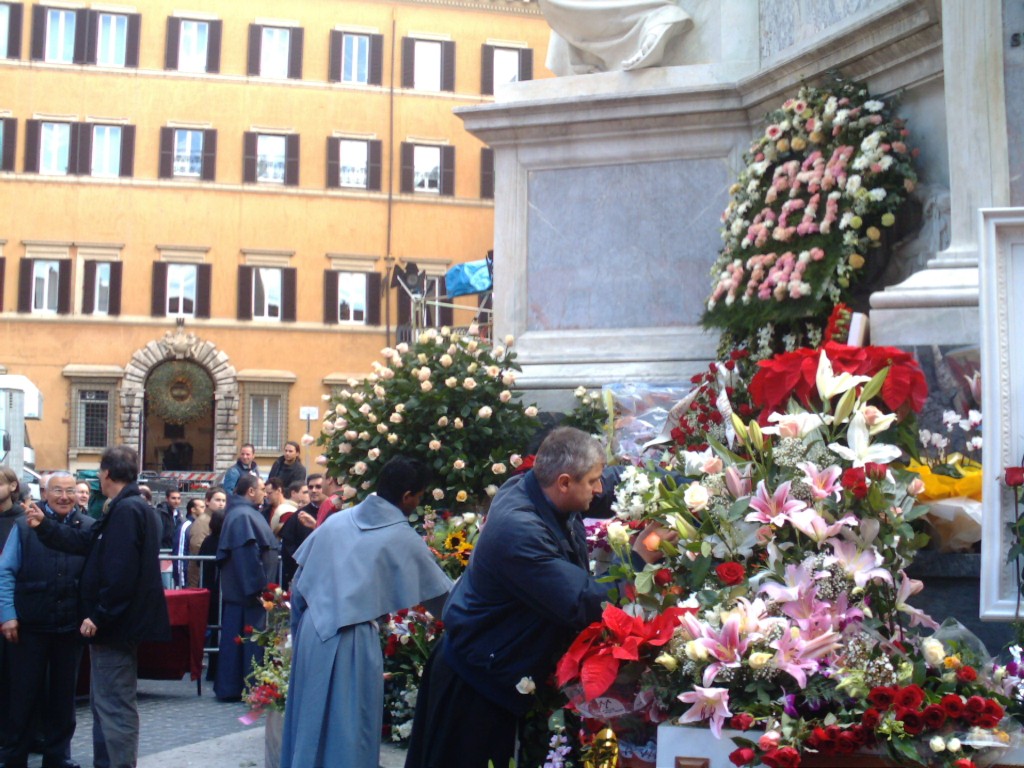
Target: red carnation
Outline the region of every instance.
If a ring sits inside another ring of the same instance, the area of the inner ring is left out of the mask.
[[[1024,485],[1024,467],[1010,467],[1005,469],[1005,483],[1011,487],[1019,487]]]
[[[739,713],[731,717],[729,727],[737,730],[744,731],[748,730],[753,726],[754,720],[753,716],[748,713]]]
[[[970,666],[961,666],[956,672],[957,679],[961,682],[967,683],[974,682],[977,678],[977,674],[974,668]]]
[[[914,710],[918,709],[924,701],[925,694],[922,688],[916,685],[909,685],[897,691],[894,702],[896,706]]]
[[[655,584],[659,586],[666,586],[673,581],[673,572],[667,568],[662,568],[655,572],[653,579]]]
[[[894,703],[896,692],[894,688],[887,686],[877,686],[870,691],[868,698],[871,703],[880,709],[887,709]]]
[[[248,625],[244,625],[243,630],[242,629],[243,634],[249,634],[253,633],[254,629],[255,628],[251,625],[246,624]]]
[[[936,730],[942,727],[948,717],[943,707],[937,704],[930,704],[923,709],[921,714],[926,728],[930,730]]]
[[[800,754],[795,748],[787,746],[772,750],[762,755],[761,760],[769,768],[797,768],[800,764]]]
[[[956,694],[947,694],[940,699],[940,704],[949,718],[958,719],[962,717],[965,711],[965,705],[962,697]]]
[[[753,762],[755,756],[755,752],[752,748],[746,747],[735,749],[729,756],[729,759],[734,765],[739,766],[747,765]]]
[[[741,564],[733,561],[729,561],[721,564],[716,567],[716,574],[721,582],[727,586],[731,586],[739,584],[745,579],[745,570]]]

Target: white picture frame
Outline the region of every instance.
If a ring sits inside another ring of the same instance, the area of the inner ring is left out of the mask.
[[[991,622],[1013,620],[1024,608],[1018,594],[1017,569],[1024,565],[1024,557],[1017,565],[1005,562],[1013,537],[1009,526],[1015,518],[1013,489],[1008,488],[1003,481],[1005,467],[1020,466],[1024,449],[1024,208],[980,209],[979,298],[981,333],[982,404],[984,416],[982,555],[980,617]]]

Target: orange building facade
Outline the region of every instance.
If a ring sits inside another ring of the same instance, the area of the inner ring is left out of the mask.
[[[242,442],[253,442],[263,465],[306,430],[306,415],[323,415],[323,394],[370,369],[370,362],[412,324],[410,301],[389,279],[394,268],[414,261],[427,276],[427,293],[445,294],[443,275],[454,264],[482,259],[492,246],[494,181],[490,151],[464,130],[452,108],[486,103],[500,83],[542,76],[549,29],[534,4],[522,0],[211,2],[198,12],[163,0],[141,0],[135,5],[0,2],[0,368],[27,376],[44,393],[43,417],[28,425],[39,468],[95,468],[102,446],[121,442],[139,446],[145,469],[216,471],[231,465]],[[459,308],[428,310],[418,323],[466,325],[476,316],[478,295],[458,298]]]

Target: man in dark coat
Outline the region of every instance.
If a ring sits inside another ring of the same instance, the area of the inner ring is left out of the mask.
[[[291,516],[284,522],[278,535],[281,541],[282,569],[282,588],[287,590],[297,568],[294,554],[316,527],[316,517],[324,497],[323,491],[325,479],[321,473],[307,475],[306,481],[309,493],[309,503],[298,509],[296,514]]]
[[[260,598],[268,583],[277,581],[279,544],[267,521],[257,509],[265,497],[264,483],[258,476],[244,475],[238,482],[235,493],[229,499],[227,511],[220,537],[216,557],[220,572],[220,585],[223,604],[218,664],[214,687],[216,698],[226,701],[239,701],[244,688],[245,679],[261,649],[252,642],[236,643],[246,626],[261,628],[265,626],[266,616]]]
[[[580,430],[564,426],[551,432],[539,448],[533,470],[508,480],[495,497],[467,570],[453,588],[443,615],[446,633],[426,665],[418,698],[406,768],[483,768],[508,765],[514,755],[518,720],[530,707],[529,680],[540,686],[553,672],[555,663],[579,631],[600,618],[603,603],[612,584],[598,583],[590,573],[581,513],[610,488],[603,487],[604,462],[601,444]],[[637,545],[634,550],[643,561],[653,562],[662,556]]]
[[[80,633],[90,643],[91,679],[90,701],[94,720],[93,743],[95,768],[127,768],[137,765],[139,724],[136,695],[137,683],[137,647],[141,641],[169,641],[170,627],[160,571],[159,553],[162,525],[155,511],[142,499],[135,481],[138,470],[138,452],[127,446],[105,448],[100,461],[99,475],[102,493],[110,500],[106,513],[89,531],[71,529],[46,519],[42,511],[34,507],[27,512],[28,523],[46,546],[86,557],[80,581]]]
[[[78,581],[85,558],[46,548],[31,531],[23,515],[18,521],[0,558],[0,626],[8,646],[2,673],[14,699],[7,702],[8,717],[0,725],[0,764],[8,767],[25,766],[35,732],[33,716],[38,708],[41,713],[43,764],[45,768],[78,768],[70,758],[70,745],[75,729],[75,690],[82,647],[78,629]],[[87,531],[93,524],[93,519],[76,509],[75,480],[69,472],[55,472],[49,476],[44,514],[57,525]]]
[[[175,534],[184,520],[184,515],[181,509],[181,501],[182,497],[180,491],[173,490],[167,492],[164,500],[157,505],[156,509],[160,516],[162,525],[161,544],[161,549],[172,550],[175,544]]]

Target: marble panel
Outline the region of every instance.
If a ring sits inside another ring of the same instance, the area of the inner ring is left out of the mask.
[[[832,0],[826,3],[819,0],[760,0],[760,52],[763,61],[774,58],[784,51],[818,39],[828,31],[844,22],[848,17],[868,11],[876,7],[890,4],[889,0]]]
[[[1024,126],[1024,5],[1014,0],[1003,0],[1004,50],[1003,56],[1009,160],[1011,205],[1016,207],[1024,206]]]
[[[528,240],[527,331],[656,327],[697,324],[709,286],[708,271],[720,247],[719,216],[726,204],[730,177],[726,159],[705,158],[657,162],[532,171],[528,183]]]

